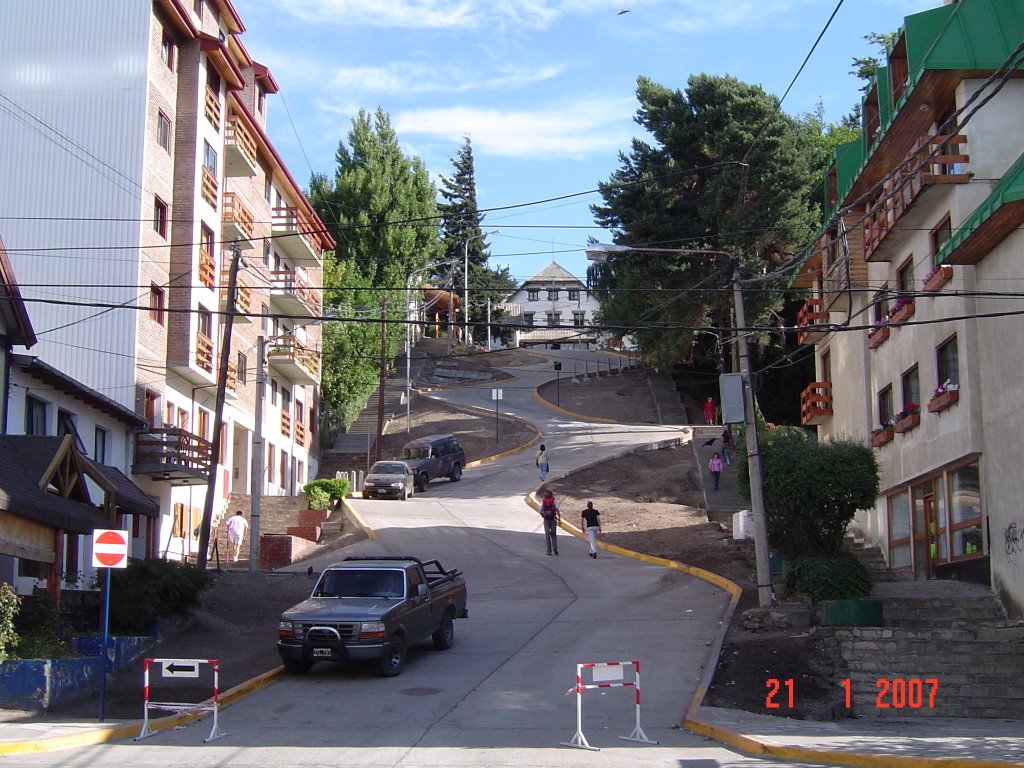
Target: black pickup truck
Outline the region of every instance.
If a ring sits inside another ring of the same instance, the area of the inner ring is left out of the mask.
[[[447,570],[436,560],[423,561],[411,556],[396,557],[351,557],[324,570],[308,599],[281,614],[278,632],[278,650],[286,671],[293,674],[305,673],[318,661],[375,660],[383,677],[399,675],[404,667],[407,647],[431,636],[435,648],[446,651],[454,642],[454,618],[467,618],[467,590],[462,572],[456,569]]]

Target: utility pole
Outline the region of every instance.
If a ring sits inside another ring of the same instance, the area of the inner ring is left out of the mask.
[[[772,590],[769,557],[767,522],[763,495],[762,476],[754,402],[750,374],[749,356],[742,289],[739,276],[738,259],[733,255],[731,265],[732,281],[736,323],[735,327],[741,377],[743,386],[744,416],[752,513],[755,537],[755,556],[759,606],[766,609],[772,605]]]
[[[202,520],[200,526],[199,549],[197,557],[197,569],[203,572],[206,568],[208,556],[214,500],[217,481],[217,470],[222,441],[223,415],[231,350],[231,340],[236,309],[237,291],[237,280],[241,257],[241,247],[237,241],[232,244],[232,254],[227,287],[227,312],[222,328],[220,355],[217,382],[213,432],[211,444],[210,473],[207,485]]]
[[[251,461],[251,512],[249,550],[250,554],[249,572],[259,571],[259,538],[264,456],[263,424],[264,396],[266,384],[265,357],[266,353],[266,338],[260,334],[257,344],[257,354],[256,391],[253,445],[253,453]]]
[[[379,375],[378,402],[376,437],[374,452],[375,462],[382,459],[382,443],[384,424],[384,401],[386,378],[386,335],[387,313],[387,295],[381,299],[381,343]]]

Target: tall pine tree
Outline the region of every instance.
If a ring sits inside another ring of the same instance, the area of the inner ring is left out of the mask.
[[[460,275],[455,284],[465,284],[462,275],[468,242],[470,321],[474,328],[472,334],[475,339],[484,339],[487,331],[483,329],[488,298],[494,306],[515,288],[516,284],[507,268],[493,269],[488,266],[489,248],[482,227],[484,215],[479,212],[477,205],[474,159],[470,137],[465,135],[463,144],[452,161],[455,172],[449,177],[442,176],[440,193],[444,201],[440,205],[444,254],[435,265],[435,277],[442,279],[453,274]],[[500,320],[500,314],[496,308],[492,313],[492,321],[496,323]]]

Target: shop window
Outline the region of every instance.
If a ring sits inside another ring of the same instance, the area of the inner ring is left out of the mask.
[[[980,556],[984,552],[980,487],[980,475],[977,463],[973,463],[949,472],[950,502],[950,526],[952,542],[951,552],[953,559]]]
[[[911,566],[911,542],[910,495],[908,490],[889,497],[888,502],[889,554],[889,568],[901,568]]]

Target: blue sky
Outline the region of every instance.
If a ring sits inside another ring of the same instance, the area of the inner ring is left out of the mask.
[[[242,38],[253,58],[270,67],[282,90],[270,100],[269,133],[296,178],[305,184],[312,171],[334,174],[334,152],[349,130],[354,113],[381,107],[390,115],[406,154],[420,156],[435,178],[451,173],[451,159],[468,133],[473,144],[480,209],[514,205],[592,190],[618,167],[618,153],[642,132],[634,121],[636,76],[644,75],[672,88],[682,88],[693,73],[729,74],[781,96],[837,4],[837,0],[233,0],[248,30]],[[852,58],[876,53],[863,39],[864,34],[897,30],[904,16],[939,5],[942,0],[846,0],[782,108],[791,115],[811,112],[820,99],[830,122],[842,118],[859,98],[860,83],[849,72]],[[587,264],[583,248],[588,236],[608,240],[594,224],[588,206],[600,198],[594,193],[563,201],[486,214],[485,229],[502,229],[488,238],[493,265],[507,265],[517,280],[524,280],[553,260],[582,278]]]

